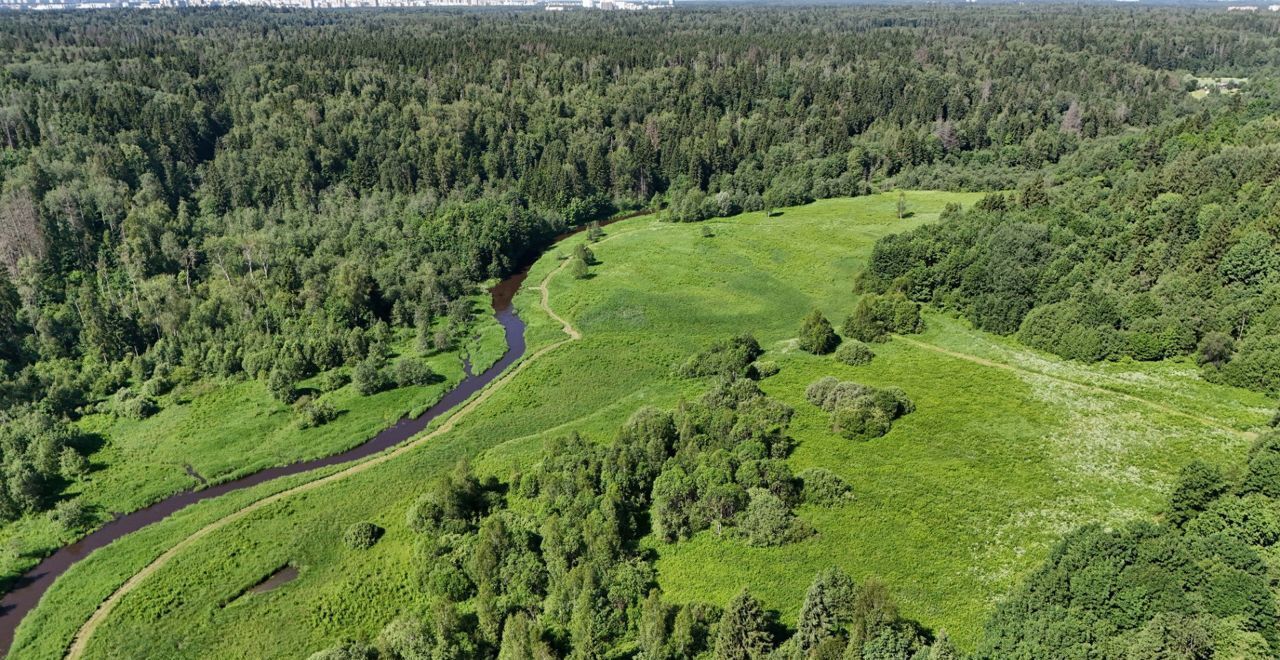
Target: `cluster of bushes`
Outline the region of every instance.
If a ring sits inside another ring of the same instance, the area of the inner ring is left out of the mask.
[[[1270,562],[1280,537],[1280,433],[1264,435],[1250,450],[1245,467],[1230,478],[1213,466],[1195,462],[1185,467],[1171,495],[1163,523],[1137,522],[1112,531],[1092,524],[1070,534],[1010,600],[1000,605],[989,621],[978,658],[1033,657],[1065,657],[1083,648],[1095,649],[1098,657],[1135,658],[1272,658],[1280,647],[1280,619]]]
[[[89,438],[68,423],[45,412],[27,409],[0,414],[0,521],[10,521],[23,515],[43,511],[51,507],[67,483],[83,478],[89,472],[89,465],[84,453]]]
[[[915,406],[900,388],[876,388],[850,381],[842,381],[830,376],[817,379],[806,388],[806,397],[809,402],[830,413],[831,430],[845,438],[865,440],[882,436],[890,430],[893,421],[913,411]]]

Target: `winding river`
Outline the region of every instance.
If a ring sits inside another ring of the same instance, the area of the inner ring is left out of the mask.
[[[503,326],[508,349],[500,359],[481,374],[468,374],[436,403],[417,418],[405,418],[359,445],[342,453],[265,470],[234,480],[201,489],[180,492],[143,509],[119,516],[83,538],[56,551],[22,576],[0,602],[0,654],[7,654],[20,621],[37,603],[53,582],[71,566],[92,552],[125,535],[161,520],[194,503],[278,478],[364,458],[386,450],[416,435],[435,419],[466,400],[500,375],[526,353],[523,322],[512,307],[512,299],[528,275],[528,266],[489,289],[496,320]]]

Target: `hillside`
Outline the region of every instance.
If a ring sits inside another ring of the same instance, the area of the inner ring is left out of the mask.
[[[702,346],[727,334],[752,331],[781,372],[761,382],[765,391],[795,408],[793,471],[822,465],[852,483],[855,500],[833,509],[802,507],[798,514],[818,531],[813,537],[779,548],[754,548],[708,531],[672,545],[646,540],[657,553],[658,582],[674,601],[698,599],[723,605],[744,585],[791,624],[811,575],[834,563],[859,579],[879,575],[900,600],[904,614],[932,628],[946,628],[963,647],[974,648],[983,621],[1066,531],[1082,523],[1149,519],[1158,511],[1180,466],[1196,458],[1223,462],[1249,445],[1248,430],[1264,423],[1271,407],[1263,396],[1203,383],[1189,367],[1175,363],[1120,363],[1088,367],[1038,355],[944,316],[928,314],[926,333],[875,345],[871,364],[854,368],[795,350],[793,338],[806,311],[815,306],[837,320],[853,307],[852,281],[878,236],[934,221],[946,202],[972,203],[977,197],[913,192],[906,197],[913,216],[899,221],[893,195],[828,201],[786,210],[776,217],[749,214],[702,226],[665,224],[643,217],[607,226],[590,278],[549,277],[548,301],[583,336],[532,362],[447,434],[374,469],[280,502],[202,538],[129,592],[89,641],[89,656],[201,656],[247,654],[293,658],[349,636],[370,638],[399,613],[427,607],[413,532],[405,528],[405,512],[435,475],[469,454],[477,474],[508,479],[514,471],[529,470],[544,442],[576,430],[600,442],[642,405],[669,407],[706,387],[674,376],[673,367]],[[166,548],[212,510],[208,507],[163,524],[165,531],[124,539],[67,575],[23,629],[14,657],[45,657],[61,646],[92,611],[94,593],[110,593],[108,572],[139,568],[147,547]],[[843,440],[826,429],[824,416],[804,400],[805,386],[823,374],[904,389],[918,406],[886,435],[866,442]],[[537,290],[526,286],[517,300],[533,348],[563,339],[559,324],[537,311]],[[356,553],[341,546],[341,531],[359,519],[385,527],[386,535],[369,551]],[[298,578],[267,594],[237,596],[285,563],[299,568]],[[529,282],[543,281],[581,238],[573,238],[535,264]]]

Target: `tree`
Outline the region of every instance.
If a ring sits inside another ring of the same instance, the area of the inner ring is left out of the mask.
[[[647,598],[640,605],[640,617],[638,627],[638,641],[644,660],[659,660],[668,657],[668,644],[670,637],[672,608],[663,601],[659,589],[651,589]]]
[[[793,540],[802,530],[798,525],[794,515],[784,502],[771,492],[758,488],[750,490],[750,499],[741,526],[751,544],[758,546],[775,546],[785,544]]]
[[[760,602],[744,588],[729,604],[721,618],[717,633],[715,647],[715,657],[719,660],[752,660],[765,657],[773,645],[772,635],[769,631],[769,620]]]
[[[1170,498],[1168,519],[1172,524],[1181,526],[1201,511],[1214,499],[1223,493],[1227,487],[1221,471],[1211,465],[1198,461],[1194,461],[1183,467]]]
[[[402,358],[396,362],[394,369],[394,378],[397,386],[401,387],[426,385],[432,383],[435,378],[435,374],[431,367],[423,361],[411,358]]]
[[[371,356],[358,364],[352,371],[352,383],[358,393],[365,397],[386,390],[389,383],[383,367],[383,361],[379,358]]]
[[[864,582],[857,591],[853,601],[850,623],[851,643],[859,647],[898,621],[898,609],[886,585],[878,579],[872,578]]]
[[[297,400],[299,395],[294,385],[293,375],[286,369],[278,366],[271,371],[268,381],[268,388],[276,399],[286,404],[292,404]]]
[[[1234,349],[1234,342],[1229,335],[1219,332],[1210,332],[1203,337],[1197,349],[1197,360],[1199,364],[1217,367],[1221,367],[1230,360]]]
[[[575,257],[571,263],[570,266],[571,275],[576,279],[585,279],[589,277],[590,273],[588,262],[580,258]]]
[[[896,204],[897,215],[898,219],[903,219],[906,217],[907,209],[907,205],[904,191],[899,191]]]
[[[850,617],[856,586],[848,575],[838,568],[832,567],[822,571],[816,575],[805,596],[798,619],[796,637],[799,648],[806,653],[826,640],[837,636]]]
[[[90,467],[88,459],[71,447],[64,447],[60,453],[59,458],[59,473],[66,479],[70,481],[76,481],[87,475]]]
[[[799,335],[799,347],[806,352],[822,355],[832,352],[840,344],[840,339],[834,331],[830,323],[819,310],[814,309],[806,316]]]

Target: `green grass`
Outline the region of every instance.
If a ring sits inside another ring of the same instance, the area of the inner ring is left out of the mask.
[[[602,263],[586,281],[558,275],[550,284],[551,305],[583,332],[583,340],[560,347],[525,370],[448,434],[382,466],[275,505],[210,535],[128,595],[90,642],[92,657],[299,657],[350,636],[369,638],[399,613],[424,608],[412,535],[404,526],[404,511],[435,474],[468,456],[479,471],[504,477],[529,465],[546,439],[575,429],[603,442],[641,404],[668,405],[699,392],[704,384],[674,379],[671,367],[713,339],[753,331],[783,370],[762,387],[795,407],[793,468],[824,466],[852,482],[857,500],[837,509],[801,509],[818,534],[784,548],[751,548],[738,540],[707,533],[675,546],[657,544],[659,580],[670,599],[724,602],[744,585],[792,622],[812,574],[835,562],[859,578],[877,574],[888,582],[907,614],[971,647],[991,606],[1037,564],[1060,534],[1085,521],[1115,522],[1154,515],[1176,469],[1194,457],[1225,463],[1242,452],[1248,441],[1235,431],[1263,423],[1270,403],[1259,395],[1202,383],[1184,363],[1079,365],[1048,358],[939,314],[930,314],[923,343],[1017,368],[988,366],[897,340],[872,347],[878,356],[869,366],[853,367],[797,352],[792,339],[805,312],[821,307],[837,324],[854,305],[851,283],[876,237],[931,222],[946,202],[973,203],[979,195],[908,193],[910,219],[896,219],[896,194],[818,202],[769,219],[758,213],[696,225],[671,225],[640,217],[606,227],[608,239],[593,248]],[[99,600],[126,576],[227,503],[219,501],[114,544],[59,581],[33,621],[22,627],[14,658],[57,657]],[[902,386],[919,407],[884,437],[860,444],[828,433],[825,415],[803,401],[805,385],[825,374],[872,384]],[[517,302],[532,349],[563,338],[558,324],[537,311],[535,286],[581,236],[537,262]],[[388,534],[370,551],[355,552],[340,544],[341,530],[359,519],[385,526]],[[234,598],[286,561],[300,567],[300,578],[270,593]],[[1143,397],[1222,424],[1223,429],[1128,398]]]
[[[322,427],[299,429],[292,409],[273,398],[263,382],[256,380],[205,380],[186,385],[160,399],[164,409],[146,420],[123,419],[104,413],[87,416],[78,422],[84,430],[98,434],[105,442],[90,457],[92,474],[69,488],[66,497],[78,497],[96,512],[99,523],[110,519],[112,513],[134,511],[174,493],[201,485],[187,470],[188,466],[211,484],[231,480],[266,468],[333,455],[359,444],[407,414],[424,411],[463,377],[460,354],[470,355],[477,373],[499,359],[505,347],[501,326],[489,314],[483,314],[460,349],[424,357],[444,382],[394,389],[363,397],[350,385],[320,396],[338,411],[338,418]],[[41,557],[75,538],[45,514],[26,517],[0,528],[0,547],[21,549],[0,558],[0,576],[14,576],[30,568]],[[399,355],[420,357],[408,332],[393,349]],[[315,379],[301,382],[299,387],[315,389]],[[487,295],[476,302],[488,305]]]

